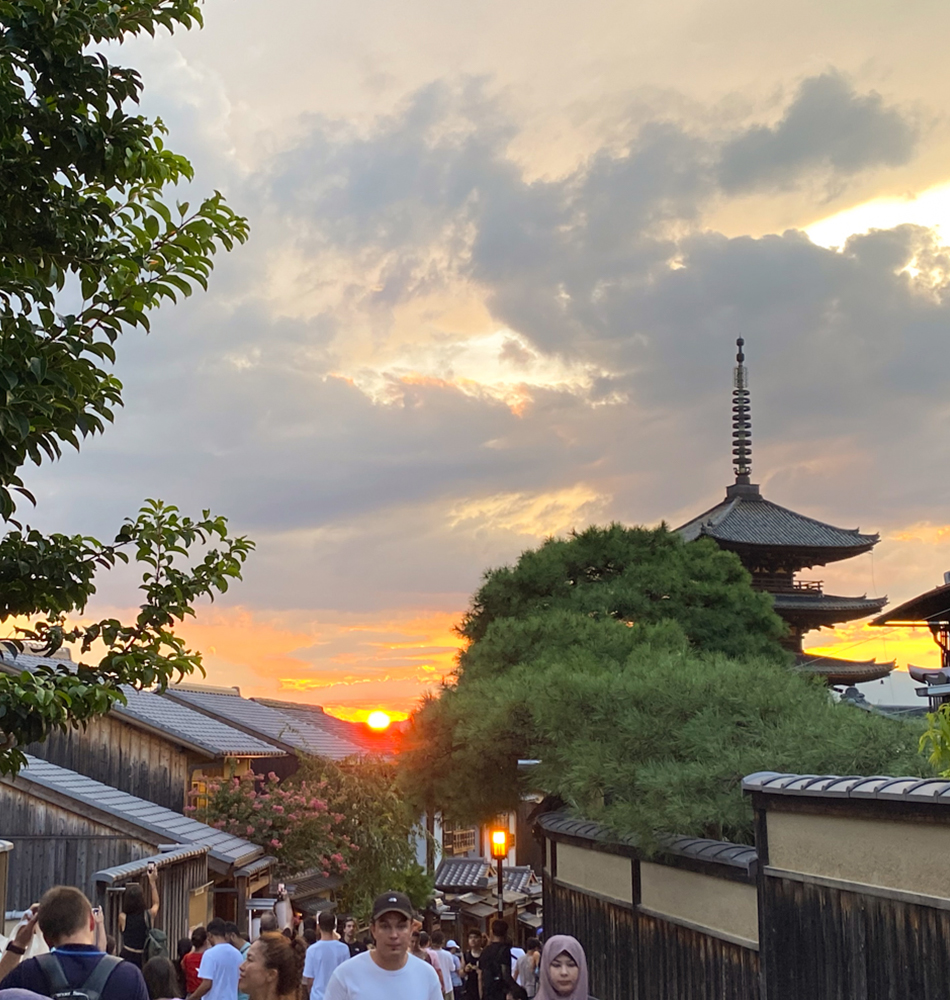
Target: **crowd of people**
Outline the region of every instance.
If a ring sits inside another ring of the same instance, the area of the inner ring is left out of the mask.
[[[407,895],[392,890],[374,900],[368,938],[358,940],[356,921],[326,912],[305,920],[299,929],[281,928],[274,911],[262,914],[257,939],[248,942],[237,925],[216,917],[178,942],[177,961],[155,952],[163,938],[154,937],[159,904],[155,873],[148,871],[152,890],[149,906],[139,885],[126,890],[119,928],[121,937],[118,947],[105,934],[102,915],[77,888],[54,886],[24,917],[0,958],[0,1000],[33,1000],[37,998],[84,1000],[588,1000],[587,964],[583,948],[575,938],[556,934],[543,945],[533,937],[522,950],[510,944],[508,923],[498,918],[492,922],[490,940],[475,930],[468,933],[466,951],[436,928],[427,934]],[[36,933],[40,933],[50,951],[24,960]]]

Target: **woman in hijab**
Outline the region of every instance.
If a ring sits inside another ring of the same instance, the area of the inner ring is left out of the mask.
[[[554,935],[544,945],[539,966],[539,982],[535,1000],[588,1000],[588,971],[586,958],[583,948],[574,937],[566,935]]]

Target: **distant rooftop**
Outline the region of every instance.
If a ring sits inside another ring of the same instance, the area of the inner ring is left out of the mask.
[[[185,705],[154,693],[138,691],[123,685],[122,689],[127,699],[127,705],[116,704],[112,711],[118,716],[143,723],[204,750],[213,756],[270,757],[285,756],[286,752],[276,746],[215,719],[210,718]]]
[[[163,698],[156,693],[137,690],[124,684],[121,689],[127,700],[126,706],[117,702],[110,712],[132,725],[159,732],[182,745],[214,758],[229,756],[254,757],[284,756],[287,751],[217,720],[213,720],[182,704]],[[41,666],[47,666],[59,670],[77,667],[66,648],[53,657],[42,656],[34,652],[23,652],[14,657],[8,653],[0,655],[0,668],[7,672],[27,670],[32,671]]]
[[[435,886],[438,890],[452,892],[464,892],[479,889],[495,889],[496,876],[489,877],[489,873],[492,869],[491,863],[483,858],[452,858],[441,861],[435,875]],[[533,872],[530,866],[515,866],[506,864],[503,869],[504,891],[526,894],[533,894],[541,889],[535,890],[531,884]]]
[[[43,760],[27,755],[27,764],[16,777],[0,777],[0,781],[14,786],[33,785],[71,800],[83,815],[105,814],[137,827],[148,835],[142,838],[156,845],[168,843],[208,845],[210,858],[221,866],[240,866],[262,856],[262,849],[246,840],[215,829],[196,820]]]
[[[397,748],[399,732],[397,723],[392,723],[387,729],[377,732],[370,729],[366,724],[353,722],[330,715],[320,706],[301,703],[295,703],[272,699],[255,698],[254,701],[277,710],[303,723],[315,726],[358,746],[365,753],[388,755],[394,753]]]
[[[202,686],[182,684],[167,687],[164,697],[197,710],[202,713],[292,752],[301,752],[334,760],[341,760],[365,752],[357,743],[334,734],[307,721],[254,700],[243,698],[237,688],[211,688]]]

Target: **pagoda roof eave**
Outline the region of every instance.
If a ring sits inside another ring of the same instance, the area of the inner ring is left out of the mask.
[[[801,625],[815,627],[829,626],[843,622],[856,620],[867,617],[882,609],[887,602],[887,598],[845,597],[826,595],[815,597],[785,594],[773,594],[775,612],[784,619]]]
[[[756,486],[742,488],[742,492],[731,492],[723,501],[676,529],[686,542],[707,536],[725,548],[747,550],[751,553],[796,553],[805,559],[803,565],[822,564],[852,557],[870,550],[879,540],[878,534],[863,534],[857,529],[845,529],[805,516],[767,500],[760,495]]]
[[[879,663],[874,659],[867,661],[853,661],[806,652],[797,656],[797,667],[801,672],[823,677],[828,684],[856,684],[881,679],[887,676],[895,669],[896,661]]]

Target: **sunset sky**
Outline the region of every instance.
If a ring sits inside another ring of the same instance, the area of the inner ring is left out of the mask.
[[[39,498],[36,527],[108,537],[146,496],[222,513],[258,543],[242,583],[183,631],[205,653],[209,680],[252,694],[295,698],[350,716],[379,707],[403,713],[452,666],[458,642],[452,630],[485,569],[509,561],[548,535],[602,521],[678,524],[718,501],[730,479],[730,391],[735,337],[745,336],[753,403],[753,478],[771,500],[833,523],[882,534],[875,554],[810,573],[834,592],[905,599],[940,582],[950,563],[950,371],[944,361],[950,321],[950,152],[948,4],[860,0],[608,2],[604,0],[326,3],[313,0],[207,0],[204,30],[130,42],[117,56],[143,72],[146,110],[170,126],[169,145],[192,158],[198,172],[189,199],[217,188],[252,222],[251,243],[218,262],[210,292],[160,312],[148,337],[132,332],[121,341],[117,371],[126,386],[126,406],[107,435],[25,478]],[[856,627],[812,638],[811,644],[843,655],[936,665],[931,639]],[[135,605],[131,575],[104,579],[91,614]]]

